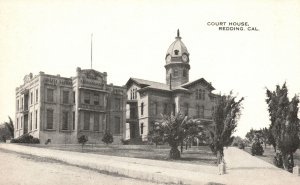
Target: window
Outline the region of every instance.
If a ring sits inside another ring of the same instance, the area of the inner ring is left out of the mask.
[[[46,128],[49,129],[53,129],[53,110],[49,109],[47,109],[47,123]]]
[[[31,92],[30,95],[30,103],[32,106],[33,102],[33,92]]]
[[[174,54],[177,55],[179,54],[179,50],[174,50]]]
[[[75,91],[73,91],[73,102],[75,105]]]
[[[20,127],[22,130],[23,122],[23,116],[21,116],[20,121],[21,119],[20,123]]]
[[[63,118],[62,116],[62,130],[68,130],[68,112],[66,111],[65,110],[62,114]]]
[[[202,90],[202,99],[205,100],[205,90]]]
[[[47,89],[47,101],[50,102],[54,102],[54,90],[52,89]]]
[[[189,110],[189,104],[187,103],[185,103],[185,115],[188,116]]]
[[[115,98],[115,110],[121,110],[121,99],[119,98]]]
[[[72,129],[75,130],[75,111],[73,111],[72,114]]]
[[[158,103],[156,102],[154,102],[153,106],[154,104],[154,115],[157,115],[158,113]]]
[[[95,93],[94,96],[94,105],[99,105],[99,94]]]
[[[69,91],[63,91],[63,104],[68,104],[69,102]]]
[[[130,93],[130,100],[134,99],[133,98],[133,90],[131,88]]]
[[[21,111],[23,108],[23,96],[21,99]]]
[[[114,133],[116,134],[120,134],[120,117],[115,117],[114,124],[115,129],[114,127]]]
[[[141,103],[141,115],[143,115],[144,111],[144,103]]]
[[[16,123],[16,127],[18,130],[19,126],[19,119],[17,117]]]
[[[38,111],[36,109],[35,114],[35,129],[37,129],[37,125],[38,117]]]
[[[200,106],[198,104],[196,107],[196,112],[198,119],[200,116]]]
[[[84,94],[84,103],[86,104],[90,104],[90,93],[86,92]]]
[[[167,105],[168,107],[167,103],[164,103],[163,109],[163,113],[166,114],[167,114]]]
[[[204,118],[204,106],[201,106],[200,109],[200,117],[203,118]]]
[[[38,96],[39,98],[38,93],[38,89],[36,89],[36,94],[35,92],[36,96],[36,101],[35,101],[37,104],[38,100]]]
[[[96,113],[94,115],[94,131],[99,131],[99,115],[100,114]]]
[[[145,124],[141,123],[141,135],[143,135],[144,125]]]
[[[82,129],[86,130],[89,130],[90,126],[90,113],[88,112],[84,112],[84,128]]]
[[[17,100],[17,103],[16,108],[18,112],[19,109],[19,100]]]
[[[33,115],[31,111],[30,113],[30,119],[29,130],[33,130]]]

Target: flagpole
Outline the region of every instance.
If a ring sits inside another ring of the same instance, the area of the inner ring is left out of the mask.
[[[93,50],[92,46],[93,48],[92,42],[93,36],[93,32],[91,35],[91,70],[92,68],[92,61],[93,57],[92,59],[93,55]]]

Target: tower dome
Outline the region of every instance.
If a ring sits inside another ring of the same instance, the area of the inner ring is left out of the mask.
[[[185,54],[187,56],[189,56],[189,53],[185,45],[182,41],[180,35],[179,28],[177,31],[177,37],[175,37],[176,40],[170,45],[168,49],[166,55],[166,59],[169,55],[170,56],[169,58],[171,57],[180,58]]]

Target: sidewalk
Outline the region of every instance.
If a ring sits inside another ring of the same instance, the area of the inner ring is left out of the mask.
[[[229,148],[225,150],[225,155],[228,169],[228,173],[224,175],[217,175],[218,173],[217,167],[163,161],[111,156],[63,151],[38,148],[12,144],[0,144],[0,148],[27,154],[56,159],[70,164],[101,171],[105,171],[119,174],[138,179],[149,180],[155,182],[194,184],[211,184],[215,183],[226,184],[276,184],[300,184],[300,177],[296,177],[282,170],[278,169],[267,163],[259,159],[254,157],[243,151],[236,148]]]

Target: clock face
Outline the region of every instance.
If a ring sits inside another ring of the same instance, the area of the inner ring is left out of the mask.
[[[171,56],[169,54],[166,58],[166,61],[169,62],[171,61]]]
[[[185,54],[182,55],[182,59],[184,62],[188,62],[188,56]]]

